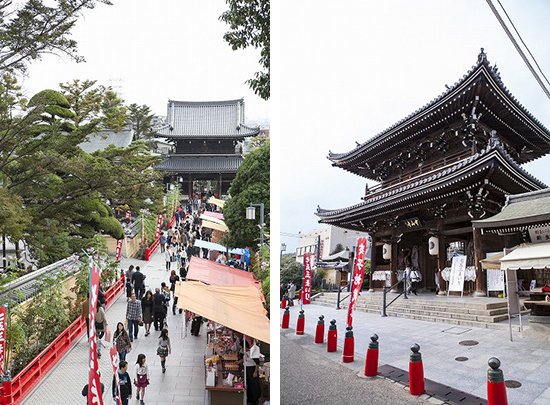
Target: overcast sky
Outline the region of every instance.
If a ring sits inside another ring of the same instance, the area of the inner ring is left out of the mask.
[[[296,234],[321,227],[314,212],[318,204],[323,208],[334,209],[358,203],[364,194],[365,179],[332,166],[326,158],[328,151],[347,152],[355,147],[355,141],[362,143],[424,105],[442,93],[446,84],[452,85],[475,64],[480,47],[484,47],[490,62],[498,66],[503,82],[517,99],[548,128],[550,128],[550,101],[540,88],[494,16],[486,2],[481,0],[457,1],[444,0],[420,1],[352,1],[340,2],[310,0],[306,1],[283,2],[281,9],[281,75],[280,79],[281,97],[280,125],[281,137],[281,232]],[[542,0],[535,1],[501,0],[507,11],[546,75],[550,78],[550,2]],[[523,167],[550,186],[550,157],[546,156]],[[295,249],[297,238],[281,236],[281,242],[288,244],[287,252]]]
[[[64,57],[48,56],[32,64],[24,84],[24,90],[29,96],[46,88],[58,89],[58,84],[75,79],[96,79],[99,84],[112,85],[128,103],[148,104],[156,114],[165,115],[167,100],[200,101],[245,98],[246,119],[268,119],[268,103],[255,96],[245,83],[258,69],[259,50],[251,49],[233,51],[223,38],[228,26],[217,18],[228,8],[223,0],[196,1],[186,0],[112,0],[113,6],[98,4],[94,10],[86,10],[73,31],[73,38],[78,42],[80,54],[86,58],[86,63],[77,64]]]

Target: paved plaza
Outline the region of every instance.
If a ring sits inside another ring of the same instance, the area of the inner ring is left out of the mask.
[[[139,353],[146,354],[151,376],[151,383],[146,391],[145,404],[149,405],[190,404],[197,405],[206,403],[204,366],[205,336],[195,337],[188,334],[184,337],[183,315],[173,316],[170,309],[167,320],[172,347],[172,352],[166,363],[166,373],[162,374],[159,358],[156,354],[158,332],[152,327],[150,336],[144,337],[144,329],[140,328],[138,339],[133,342],[132,350],[127,356],[130,378],[135,378],[134,366]],[[86,400],[81,394],[83,386],[87,383],[88,369],[88,349],[86,335],[77,344],[44,379],[22,404],[27,405],[70,405],[85,404]],[[121,266],[125,271],[130,264],[139,265],[146,276],[146,289],[159,288],[162,281],[168,282],[169,272],[166,272],[163,256],[158,251],[149,262],[130,259],[123,260]],[[102,375],[102,381],[105,385],[104,404],[114,404],[111,393],[112,369],[109,361],[108,348],[106,346],[99,361]],[[124,293],[107,311],[108,326],[113,330],[118,322],[124,320],[126,309],[126,299]],[[136,402],[134,386],[131,403]]]
[[[423,358],[425,378],[441,383],[474,395],[486,398],[486,384],[487,360],[494,356],[500,359],[505,379],[518,381],[522,384],[520,388],[507,389],[509,405],[541,405],[550,403],[550,374],[548,370],[550,351],[547,340],[521,336],[519,332],[514,332],[514,341],[510,342],[509,331],[476,328],[391,317],[383,318],[379,315],[354,311],[355,362],[341,365],[358,373],[363,371],[366,352],[370,336],[375,333],[379,336],[380,350],[379,365],[388,364],[408,371],[410,346],[416,342],[420,345]],[[304,306],[306,320],[305,331],[308,338],[298,341],[308,349],[325,357],[341,363],[342,350],[344,339],[347,310],[338,310],[328,307],[311,304]],[[326,353],[326,345],[314,345],[313,337],[319,315],[325,315],[325,338],[330,319],[337,319],[338,335],[338,353]],[[300,305],[291,306],[290,330],[283,335],[293,334]],[[474,346],[463,346],[458,343],[465,340],[474,340],[480,343]],[[457,362],[455,357],[468,357],[467,361]],[[281,365],[281,374],[286,373],[284,361]]]

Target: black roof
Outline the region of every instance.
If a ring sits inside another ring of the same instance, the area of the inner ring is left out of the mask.
[[[454,164],[381,190],[368,195],[363,202],[342,209],[330,210],[318,208],[316,214],[320,218],[320,222],[342,226],[341,222],[354,217],[365,217],[369,214],[376,215],[380,214],[389,215],[390,211],[406,205],[408,206],[420,204],[427,199],[434,199],[433,195],[456,194],[474,186],[477,181],[486,178],[486,173],[497,166],[502,174],[499,181],[500,185],[506,184],[509,190],[530,191],[546,188],[547,186],[520,167],[508,153],[500,142],[492,142],[484,150]],[[496,171],[489,180],[497,176]]]
[[[197,102],[168,100],[166,124],[162,127],[157,129],[157,134],[170,138],[192,139],[211,138],[226,138],[243,139],[246,137],[257,135],[260,131],[259,127],[252,128],[245,125],[244,104],[243,98],[234,100]]]
[[[198,154],[196,155],[172,155],[156,166],[156,169],[163,171],[175,173],[235,173],[244,159],[241,155],[214,155]]]
[[[467,112],[475,106],[478,113],[482,113],[481,120],[497,131],[500,137],[517,150],[525,146],[533,151],[527,156],[521,156],[516,159],[520,164],[543,156],[550,152],[550,131],[525,109],[503,84],[497,68],[489,64],[483,49],[475,65],[458,81],[439,96],[398,122],[347,153],[333,153],[329,151],[328,159],[336,166],[366,177],[371,178],[365,168],[365,162],[375,160],[388,153],[389,149],[406,147],[405,142],[409,142],[444,128],[453,122],[460,121],[462,113]]]

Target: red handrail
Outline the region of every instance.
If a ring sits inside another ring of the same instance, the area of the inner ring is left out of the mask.
[[[155,239],[151,245],[145,250],[145,260],[148,262],[158,247],[160,243],[160,237]],[[175,221],[175,216],[173,216],[167,226],[169,230],[170,229]]]
[[[0,405],[18,405],[30,392],[64,356],[67,352],[81,337],[86,330],[86,322],[80,316],[73,322],[23,369],[9,381],[4,381],[0,389]],[[113,304],[124,289],[124,280],[121,278],[105,292],[106,306],[109,307]]]

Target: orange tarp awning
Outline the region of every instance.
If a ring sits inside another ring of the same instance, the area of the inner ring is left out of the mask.
[[[259,283],[254,277],[254,273],[241,270],[205,259],[200,258],[193,256],[190,261],[187,276],[189,280],[201,281],[207,284],[216,285],[225,285],[229,286],[246,285],[255,285]]]
[[[262,303],[258,289],[253,286],[230,286],[208,285],[194,281],[176,282],[175,294],[178,298],[177,307],[190,311],[243,334],[252,337],[269,344],[270,340],[270,322],[267,316],[267,312]]]

